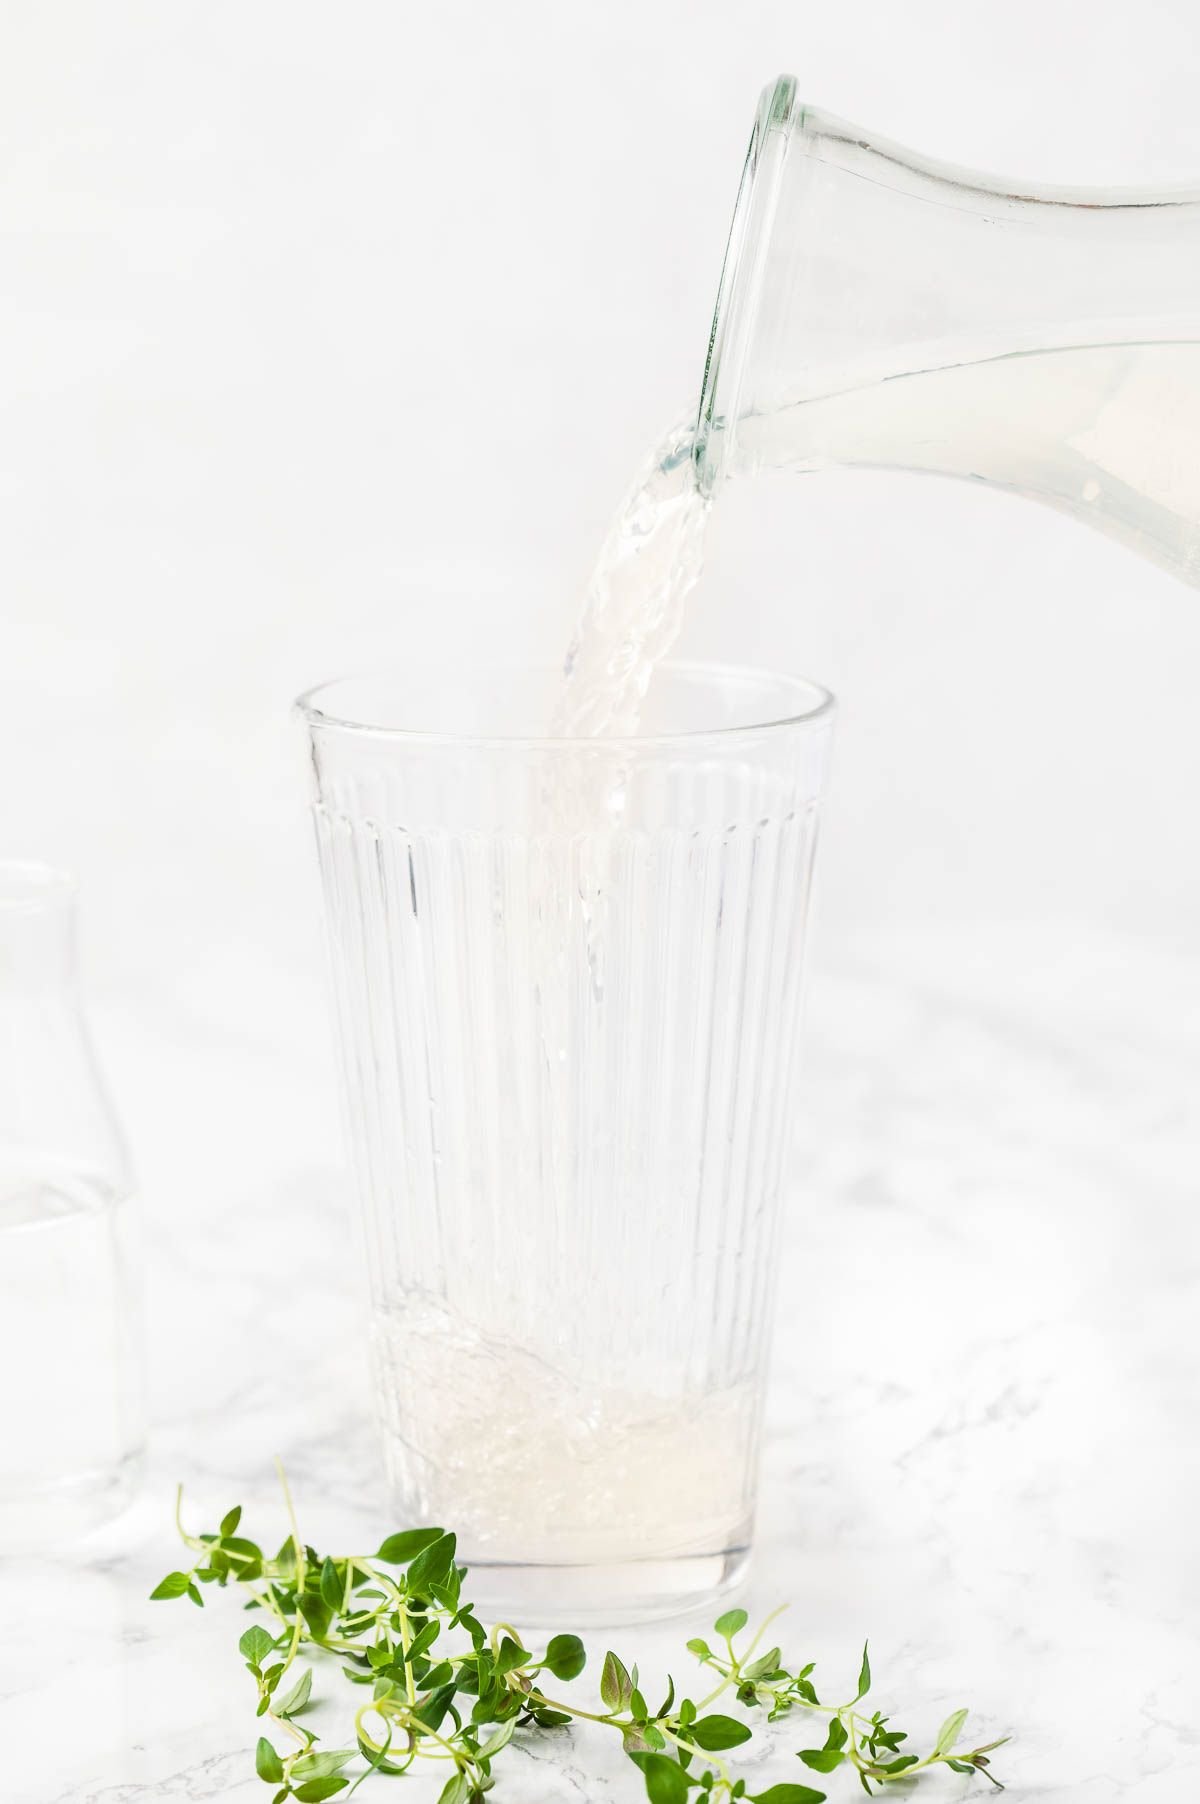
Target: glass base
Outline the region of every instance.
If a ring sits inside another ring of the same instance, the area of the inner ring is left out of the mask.
[[[490,1563],[463,1556],[470,1569],[465,1590],[483,1621],[503,1620],[523,1629],[605,1625],[618,1626],[681,1615],[708,1604],[743,1581],[749,1562],[748,1545],[716,1553],[613,1564],[557,1565]]]
[[[25,1484],[11,1490],[0,1485],[0,1532],[7,1552],[33,1553],[57,1546],[105,1525],[129,1506],[139,1490],[145,1457],[139,1448],[112,1468],[84,1473],[70,1479],[42,1485]]]

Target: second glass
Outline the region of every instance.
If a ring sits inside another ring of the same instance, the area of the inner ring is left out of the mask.
[[[96,1527],[130,1503],[140,1475],[143,1439],[138,1234],[128,1153],[92,1049],[79,991],[75,941],[76,884],[70,875],[33,862],[0,861],[0,1529],[4,1551],[38,1549]]]
[[[366,1229],[375,1385],[398,1526],[434,1522],[456,1530],[480,1603],[520,1609],[527,1620],[615,1620],[686,1608],[736,1581],[745,1563],[752,1529],[758,1444],[810,874],[832,714],[832,698],[812,684],[753,671],[675,665],[657,674],[638,738],[539,741],[519,729],[548,714],[554,674],[333,683],[303,697],[315,776],[315,813],[334,974],[349,1140]]]

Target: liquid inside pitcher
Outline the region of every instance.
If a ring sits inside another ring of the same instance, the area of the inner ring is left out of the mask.
[[[709,348],[694,454],[698,485],[708,494],[726,477],[764,470],[870,465],[938,472],[1003,486],[1086,520],[1192,583],[1200,583],[1200,195],[1031,188],[926,160],[804,106],[786,76],[764,92],[754,127],[732,226]]]

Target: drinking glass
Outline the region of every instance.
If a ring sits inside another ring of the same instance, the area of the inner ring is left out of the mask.
[[[118,1511],[133,1496],[143,1443],[138,1276],[130,1167],[125,1145],[92,1049],[79,991],[75,945],[76,887],[71,875],[33,862],[0,862],[0,1523],[7,1547],[30,1547],[86,1530]]]
[[[735,1582],[750,1549],[759,1435],[811,869],[833,701],[812,683],[753,670],[675,664],[657,672],[636,738],[539,740],[527,727],[552,715],[556,672],[415,675],[338,681],[303,696],[315,786],[315,819],[331,951],[348,1137],[366,1237],[375,1395],[398,1526],[435,1523],[456,1531],[480,1601],[537,1619],[622,1620],[686,1608]]]

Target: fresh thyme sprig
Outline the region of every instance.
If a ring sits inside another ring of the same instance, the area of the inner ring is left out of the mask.
[[[729,1610],[714,1625],[720,1648],[696,1638],[687,1648],[719,1681],[699,1703],[677,1695],[673,1678],[658,1709],[649,1708],[637,1671],[610,1650],[603,1661],[598,1711],[548,1694],[547,1681],[569,1683],[584,1671],[587,1655],[578,1635],[557,1633],[539,1656],[528,1649],[516,1629],[502,1622],[486,1630],[462,1595],[467,1569],[457,1563],[455,1535],[433,1526],[390,1535],[373,1556],[322,1557],[301,1539],[286,1478],[279,1471],[291,1529],[274,1558],[240,1533],[241,1506],[225,1514],[216,1533],[190,1535],[181,1523],[181,1490],[176,1503],[177,1530],[195,1557],[189,1568],[169,1573],[150,1595],[155,1599],[186,1598],[203,1606],[202,1587],[238,1585],[248,1609],[265,1616],[244,1632],[237,1645],[256,1690],[256,1711],[273,1732],[258,1739],[254,1762],[259,1777],[276,1788],[270,1804],[312,1804],[357,1790],[368,1778],[404,1776],[425,1761],[449,1769],[438,1804],[479,1804],[495,1783],[493,1765],[518,1730],[559,1731],[578,1719],[613,1728],[640,1774],[650,1804],[684,1804],[695,1789],[698,1803],[744,1799],[750,1804],[823,1804],[826,1794],[806,1784],[782,1783],[752,1794],[723,1757],[752,1738],[750,1723],[710,1709],[726,1693],[775,1722],[797,1710],[827,1719],[825,1743],[797,1756],[815,1774],[851,1768],[867,1793],[942,1764],[959,1773],[981,1774],[1002,1790],[989,1767],[996,1740],[966,1752],[959,1747],[966,1709],[948,1716],[927,1756],[901,1752],[906,1735],[863,1706],[872,1681],[866,1648],[855,1696],[845,1704],[822,1704],[812,1683],[813,1663],[791,1671],[778,1646],[757,1652],[777,1610],[740,1651],[737,1639],[748,1625],[745,1610]],[[296,1666],[301,1652],[338,1663],[349,1682],[371,1691],[353,1715],[353,1747],[326,1749],[299,1718],[310,1707],[315,1663]]]
[[[876,1710],[869,1716],[857,1708],[870,1691],[872,1681],[868,1646],[864,1646],[857,1690],[850,1702],[833,1706],[820,1703],[812,1679],[816,1663],[809,1663],[793,1674],[783,1665],[780,1647],[754,1658],[765,1632],[780,1610],[768,1617],[748,1647],[739,1655],[733,1639],[747,1626],[746,1611],[737,1608],[721,1616],[714,1627],[725,1643],[723,1653],[714,1653],[702,1638],[688,1641],[689,1650],[720,1675],[720,1684],[704,1699],[705,1708],[732,1688],[743,1707],[764,1709],[772,1722],[800,1708],[829,1718],[827,1737],[821,1748],[801,1750],[799,1759],[814,1772],[829,1773],[845,1763],[855,1770],[864,1790],[871,1794],[873,1780],[881,1786],[900,1777],[912,1778],[923,1770],[942,1762],[958,1773],[981,1773],[998,1789],[1005,1789],[990,1771],[989,1754],[1008,1740],[1007,1736],[964,1752],[958,1743],[969,1712],[964,1708],[954,1711],[942,1724],[931,1751],[925,1757],[900,1751],[907,1733],[889,1728],[889,1719]]]

